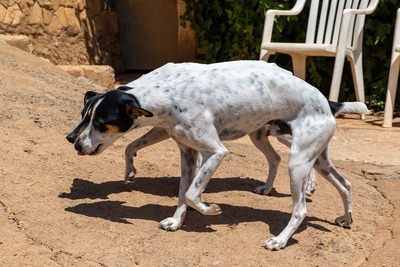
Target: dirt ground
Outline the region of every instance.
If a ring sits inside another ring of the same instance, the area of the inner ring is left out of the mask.
[[[288,149],[273,139],[273,143],[283,159],[275,185],[275,189],[270,196],[257,195],[251,191],[266,179],[267,164],[264,158],[250,143],[248,137],[225,143],[230,152],[214,176],[204,194],[204,199],[220,204],[223,212],[220,216],[203,216],[192,210],[188,211],[184,227],[176,232],[167,232],[158,228],[158,222],[173,214],[177,201],[180,167],[180,158],[176,145],[170,140],[142,150],[134,160],[139,173],[133,184],[127,186],[122,182],[124,170],[124,146],[149,129],[140,129],[127,135],[102,154],[94,157],[79,157],[64,137],[78,122],[83,102],[83,94],[88,90],[104,90],[82,78],[75,79],[48,62],[11,47],[0,41],[0,121],[1,127],[0,152],[0,266],[400,266],[399,246],[400,234],[400,119],[396,119],[393,129],[385,129],[380,126],[382,117],[368,116],[364,122],[349,114],[338,119],[338,127],[331,144],[331,154],[336,167],[353,183],[354,223],[350,229],[343,229],[332,223],[342,212],[342,203],[339,195],[332,186],[318,176],[317,192],[307,200],[308,215],[285,249],[278,251],[268,251],[262,247],[264,240],[279,233],[288,222],[291,211],[291,201],[287,168]]]

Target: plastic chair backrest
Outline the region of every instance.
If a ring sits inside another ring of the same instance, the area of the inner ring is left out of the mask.
[[[357,9],[366,8],[370,1],[366,0],[312,0],[311,2],[306,38],[306,43],[327,44],[337,45],[339,37],[342,16],[344,9]],[[348,35],[346,47],[350,47],[359,45],[359,38],[362,37],[362,31],[365,19],[365,15],[357,15],[352,18],[352,26],[348,33]]]

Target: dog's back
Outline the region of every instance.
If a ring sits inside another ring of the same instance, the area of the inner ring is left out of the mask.
[[[193,124],[199,119],[203,122],[214,124],[222,139],[235,139],[255,130],[266,124],[270,120],[279,119],[285,121],[291,121],[297,117],[300,112],[306,114],[309,109],[311,114],[316,109],[329,112],[329,106],[323,95],[315,88],[290,73],[273,64],[262,61],[237,61],[205,65],[193,63],[173,64],[168,64],[126,85],[134,88],[126,91],[138,98],[142,108],[149,110],[156,116],[161,117],[165,116],[169,121],[177,117],[182,124],[186,119],[188,124]]]

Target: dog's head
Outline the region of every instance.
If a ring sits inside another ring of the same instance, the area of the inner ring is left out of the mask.
[[[79,155],[96,155],[102,152],[119,138],[135,126],[135,120],[141,116],[150,117],[154,115],[150,112],[141,108],[139,103],[135,96],[127,93],[122,88],[102,94],[90,91],[85,94],[84,101],[84,107],[82,111],[82,118],[80,122],[72,132],[67,135],[67,140],[74,145]]]

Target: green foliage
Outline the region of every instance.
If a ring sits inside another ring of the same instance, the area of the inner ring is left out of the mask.
[[[220,1],[210,0],[186,0],[187,7],[186,12],[181,18],[183,22],[188,21],[195,32],[195,40],[198,47],[204,52],[206,62],[217,62],[236,59],[243,59],[256,58],[260,50],[259,45],[260,40],[255,33],[262,31],[263,23],[263,11],[258,0],[224,0]]]
[[[217,62],[242,59],[258,59],[266,9],[290,9],[294,4],[296,0],[185,0],[187,9],[181,17],[181,24],[188,22],[195,33],[195,40],[196,44],[204,54],[205,62]],[[364,32],[363,62],[366,97],[370,107],[379,110],[383,109],[387,84],[396,11],[400,6],[400,2],[396,0],[381,0],[377,9],[373,14],[367,16]],[[299,16],[282,16],[276,18],[273,40],[284,42],[299,42],[304,41],[307,21],[307,12],[301,12]],[[321,90],[324,95],[328,96],[333,68],[334,58],[310,57],[307,60],[307,81]],[[342,101],[355,99],[350,66],[346,63],[344,69],[339,99]],[[292,69],[290,57],[282,54],[278,54],[270,58],[270,60],[287,69]],[[400,97],[398,93],[398,101]]]

